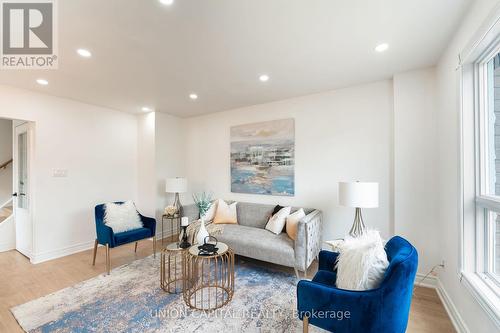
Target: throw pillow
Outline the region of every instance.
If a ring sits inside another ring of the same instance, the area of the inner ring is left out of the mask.
[[[208,222],[213,220],[215,216],[217,208],[217,202],[218,201],[214,200],[209,208],[202,217],[204,221]]]
[[[127,231],[143,227],[143,224],[138,213],[134,204],[132,201],[127,201],[122,204],[108,203],[105,204],[105,210],[104,223],[108,226],[112,228],[114,233],[118,233]]]
[[[236,205],[237,207],[237,202],[235,202],[230,205],[229,205],[223,200],[219,199],[217,203],[216,213],[214,219],[213,218],[213,223],[218,224],[237,224],[237,212]]]
[[[298,224],[300,220],[306,216],[306,215],[303,209],[302,208],[289,215],[286,219],[286,232],[289,237],[293,240],[296,240],[297,234]]]
[[[282,233],[283,228],[285,225],[287,216],[290,215],[291,207],[284,207],[271,217],[267,223],[265,229],[266,229],[274,233],[274,234],[278,234]]]
[[[336,261],[337,277],[336,284],[337,288],[349,290],[367,290],[377,288],[383,280],[385,272],[389,264],[382,239],[379,232],[375,230],[368,230],[361,236],[356,238],[348,237],[345,240],[340,246],[340,253]]]

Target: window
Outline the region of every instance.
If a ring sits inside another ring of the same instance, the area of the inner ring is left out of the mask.
[[[484,223],[480,223],[484,229],[478,234],[484,238],[477,241],[484,249],[484,253],[478,250],[477,264],[478,272],[482,273],[494,283],[500,284],[500,166],[500,54],[496,53],[492,58],[485,61],[477,66],[479,74],[478,95],[478,130],[477,144],[480,160],[475,164],[479,166],[479,176],[476,180],[478,191],[476,213],[477,219],[484,219]]]
[[[460,54],[461,76],[461,183],[461,205],[459,213],[461,217],[460,270],[459,275],[462,282],[496,323],[500,326],[500,21],[494,20],[491,26],[483,26],[484,30],[477,34],[480,38],[471,41],[468,47]]]

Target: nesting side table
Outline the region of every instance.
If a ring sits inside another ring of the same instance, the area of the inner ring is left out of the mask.
[[[183,272],[184,262],[185,256],[188,249],[179,248],[179,242],[174,242],[169,244],[161,250],[160,275],[160,285],[163,290],[169,293],[181,293],[185,284]]]
[[[232,299],[234,292],[234,252],[226,244],[218,242],[217,246],[219,250],[216,254],[207,256],[199,255],[198,245],[193,246],[185,253],[185,257],[183,273],[184,279],[183,297],[185,302],[189,307],[200,310],[215,310],[225,305]]]

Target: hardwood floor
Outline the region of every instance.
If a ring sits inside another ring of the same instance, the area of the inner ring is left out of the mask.
[[[69,256],[35,265],[31,264],[28,259],[16,251],[11,251],[0,253],[0,332],[23,332],[10,312],[10,308],[75,284],[93,277],[105,271],[105,247],[99,247],[95,266],[91,266],[92,258],[92,249]],[[455,332],[451,322],[434,289],[417,287],[413,299],[407,332],[423,333],[428,332]],[[144,258],[152,253],[152,243],[149,239],[139,243],[137,253],[134,253],[134,243],[116,248],[111,251],[111,261],[112,267],[116,267],[136,259]],[[316,270],[316,265],[309,269],[308,275],[312,276]],[[293,274],[293,268],[289,272]]]

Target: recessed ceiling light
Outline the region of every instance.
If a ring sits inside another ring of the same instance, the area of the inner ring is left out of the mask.
[[[152,108],[145,106],[140,109],[144,112],[152,112],[153,110]]]
[[[382,43],[380,44],[375,47],[375,51],[379,52],[383,52],[387,50],[389,47],[390,46],[386,43]]]
[[[190,99],[194,100],[198,99],[198,95],[194,93],[191,93],[189,96]]]
[[[269,80],[269,76],[265,74],[263,74],[259,76],[259,80],[262,82],[267,82]]]
[[[173,4],[174,0],[159,0],[160,3],[164,5],[168,5],[169,6]]]
[[[92,55],[90,51],[89,50],[80,48],[81,49],[77,49],[77,53],[81,56],[87,58],[91,57]]]
[[[48,85],[49,82],[47,80],[43,79],[39,78],[41,79],[37,79],[36,82],[40,85]]]

